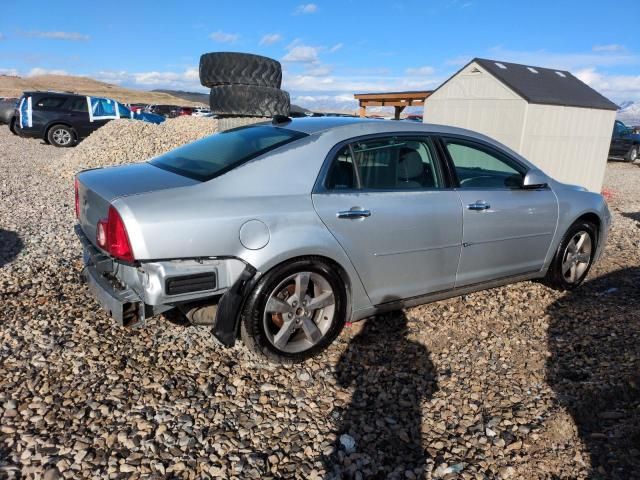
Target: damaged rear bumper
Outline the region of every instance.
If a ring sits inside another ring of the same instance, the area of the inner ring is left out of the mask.
[[[218,305],[212,327],[214,336],[224,345],[232,347],[237,336],[240,312],[246,296],[251,289],[257,272],[253,267],[235,258],[174,260],[154,262],[141,262],[135,266],[117,262],[94,246],[88,239],[80,227],[75,226],[76,233],[83,246],[85,266],[82,275],[90,291],[105,311],[121,326],[143,327],[147,318],[179,306],[183,310],[190,305],[205,302]]]

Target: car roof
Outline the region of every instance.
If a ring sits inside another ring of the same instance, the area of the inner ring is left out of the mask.
[[[507,146],[481,133],[457,127],[419,122],[401,122],[394,120],[386,120],[340,117],[309,117],[305,118],[295,118],[290,121],[272,124],[274,127],[278,127],[318,136],[333,134],[332,138],[341,141],[354,137],[389,133],[387,134],[427,134],[461,136],[490,144],[512,155],[531,167],[532,165],[528,160]],[[265,125],[265,123],[257,123],[256,125]]]
[[[416,122],[400,122],[396,120],[370,119],[355,117],[298,117],[286,122],[275,124],[275,126],[297,131],[311,135],[334,131],[339,131],[345,134],[361,135],[392,132],[417,132],[456,135],[463,135],[483,139],[487,138],[482,134],[462,128],[444,125]]]
[[[84,97],[84,95],[74,93],[66,92],[44,91],[27,91],[23,93],[26,96],[53,96],[76,97]]]

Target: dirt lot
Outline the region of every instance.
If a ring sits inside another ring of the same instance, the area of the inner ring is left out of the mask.
[[[272,366],[250,357],[240,345],[228,350],[216,346],[206,328],[179,326],[158,318],[142,330],[121,329],[102,313],[77,278],[81,268],[79,244],[73,236],[73,186],[68,177],[54,174],[65,152],[37,141],[15,138],[3,127],[0,139],[0,478],[324,478],[568,478],[640,479],[640,166],[611,162],[606,181],[615,222],[603,260],[592,271],[585,286],[574,293],[559,293],[532,281],[398,312],[346,328],[336,344],[315,360],[293,367]]]

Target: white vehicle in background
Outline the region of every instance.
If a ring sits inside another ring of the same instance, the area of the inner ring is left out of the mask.
[[[194,107],[192,111],[192,116],[202,117],[207,116],[211,113],[210,109],[203,107]]]

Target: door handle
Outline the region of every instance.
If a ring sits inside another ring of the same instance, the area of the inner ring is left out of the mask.
[[[366,218],[371,216],[371,212],[369,210],[359,209],[352,209],[345,211],[341,211],[337,213],[337,218],[344,219],[353,219]]]
[[[467,207],[469,210],[480,211],[486,210],[490,208],[489,204],[483,201],[475,201],[477,202],[468,205]]]

